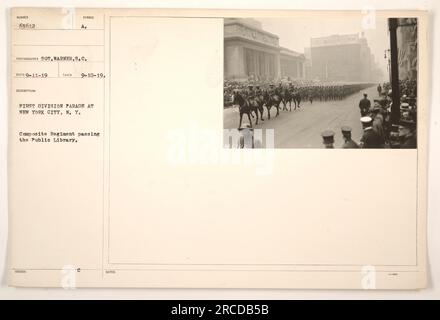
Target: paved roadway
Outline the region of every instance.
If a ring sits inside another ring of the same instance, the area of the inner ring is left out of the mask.
[[[373,105],[373,99],[377,98],[376,85],[358,92],[342,100],[330,101],[315,101],[311,105],[309,101],[302,101],[300,109],[290,111],[282,111],[282,106],[280,109],[280,115],[275,119],[276,109],[271,108],[271,119],[267,121],[267,109],[264,107],[264,115],[265,121],[255,126],[255,118],[252,118],[254,128],[274,129],[275,143],[275,148],[323,148],[322,139],[320,133],[325,130],[333,130],[335,133],[335,148],[340,148],[343,143],[342,135],[340,130],[341,126],[347,125],[352,127],[352,137],[354,141],[359,142],[362,132],[362,127],[360,121],[359,101],[362,97],[362,93],[366,92]],[[237,107],[232,107],[224,110],[224,129],[230,129],[237,128],[239,123],[239,115]],[[243,115],[243,120],[242,127],[245,127],[249,122],[247,115]]]

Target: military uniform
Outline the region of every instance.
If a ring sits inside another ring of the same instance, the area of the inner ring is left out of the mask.
[[[352,129],[351,128],[347,126],[344,126],[340,128],[345,141],[343,145],[342,146],[343,149],[352,149],[359,148],[359,145],[351,139],[351,133]]]
[[[334,145],[334,132],[330,130],[327,130],[323,132],[322,131],[321,135],[323,139],[323,143],[326,149],[327,148],[334,148],[333,143]]]
[[[367,115],[369,110],[371,107],[371,103],[369,99],[367,99],[366,94],[363,99],[360,100],[359,105],[361,116],[362,117],[366,116]]]
[[[273,95],[275,92],[275,88],[273,84],[270,84],[269,87],[268,93],[271,95]]]
[[[254,91],[255,91],[255,95],[258,96],[262,94],[262,92],[259,86],[257,86]]]
[[[383,147],[380,136],[374,131],[372,127],[367,127],[369,128],[364,129],[364,133],[361,139],[361,141],[363,144],[363,148],[381,148]]]
[[[383,146],[381,137],[377,133],[377,132],[373,130],[372,123],[373,121],[371,117],[366,116],[361,118],[361,122],[363,123],[364,129],[363,135],[361,138],[362,148],[382,148]]]
[[[311,104],[312,102],[313,104],[313,93],[314,95],[313,90],[310,86],[310,88],[308,88],[308,98]]]
[[[350,139],[350,140],[345,141],[342,147],[344,149],[355,149],[359,148],[359,145],[357,143]]]
[[[253,86],[249,85],[251,86],[248,86],[247,93],[246,91],[247,95],[247,98],[253,98],[254,92]]]

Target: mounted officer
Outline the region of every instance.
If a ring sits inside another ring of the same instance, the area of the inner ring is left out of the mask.
[[[275,94],[275,85],[271,83],[269,86],[269,87],[268,91],[267,91],[269,95],[271,95]]]
[[[254,87],[255,96],[259,97],[262,93],[262,91],[259,85],[258,85]]]
[[[246,97],[248,100],[254,98],[254,89],[253,85],[249,84],[247,87],[246,92]]]
[[[276,95],[281,96],[282,92],[282,85],[280,82],[279,84],[276,88],[275,90],[275,94],[278,94]]]

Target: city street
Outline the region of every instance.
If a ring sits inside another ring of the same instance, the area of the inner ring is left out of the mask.
[[[282,103],[280,109],[280,115],[275,118],[276,112],[275,108],[271,108],[271,119],[267,120],[267,109],[264,107],[264,117],[265,121],[255,125],[256,118],[252,118],[254,128],[270,129],[274,129],[275,143],[275,148],[323,148],[321,132],[325,130],[333,130],[335,133],[335,148],[341,148],[343,140],[340,128],[345,125],[352,127],[352,139],[358,143],[362,134],[362,127],[360,121],[360,113],[358,105],[364,91],[367,93],[372,105],[377,96],[376,86],[372,86],[347,97],[343,100],[327,101],[313,101],[312,105],[309,101],[302,101],[300,109],[290,111],[282,111]],[[225,129],[238,129],[239,119],[238,107],[224,109],[224,115],[223,124]],[[243,117],[242,127],[246,127],[249,122],[246,113]]]

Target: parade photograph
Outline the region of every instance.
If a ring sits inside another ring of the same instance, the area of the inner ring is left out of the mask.
[[[224,62],[223,127],[226,131],[236,130],[240,138],[238,144],[232,139],[223,142],[226,148],[265,148],[264,131],[273,130],[273,148],[321,148],[412,149],[417,148],[417,73],[418,69],[417,38],[417,18],[376,18],[373,22],[362,20],[360,16],[349,16],[342,20],[329,17],[315,18],[224,18]]]

